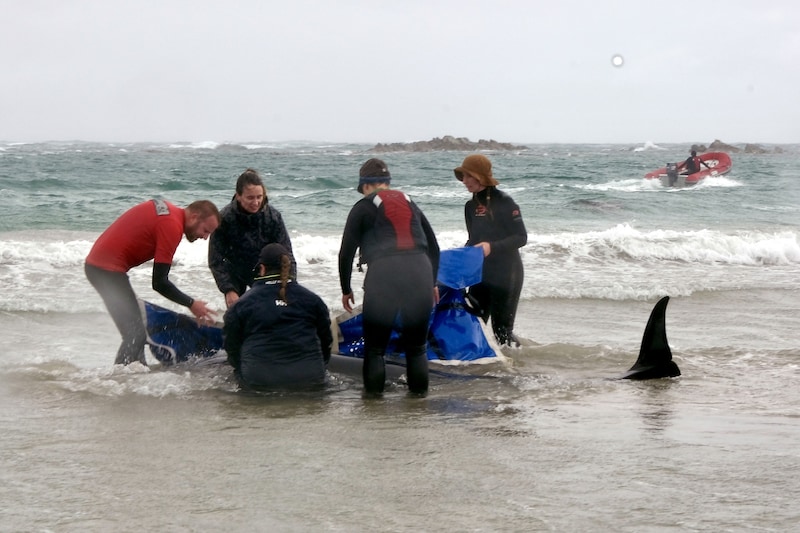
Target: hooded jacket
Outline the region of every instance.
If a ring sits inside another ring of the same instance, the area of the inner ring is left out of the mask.
[[[280,212],[266,202],[256,213],[249,213],[241,209],[235,197],[220,213],[221,223],[209,239],[208,254],[208,263],[220,291],[224,294],[232,290],[241,295],[253,282],[255,269],[261,249],[267,244],[278,243],[283,245],[291,254],[292,250],[291,241]],[[296,267],[293,263],[292,272],[296,274]]]

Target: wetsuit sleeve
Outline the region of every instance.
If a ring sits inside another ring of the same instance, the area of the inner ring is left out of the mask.
[[[352,293],[351,281],[353,262],[356,251],[360,244],[360,231],[361,219],[363,215],[363,209],[361,209],[361,203],[357,203],[350,212],[344,228],[339,254],[339,271],[341,290],[344,295]]]
[[[171,268],[171,264],[163,263],[154,263],[152,277],[152,288],[161,295],[174,302],[187,307],[191,307],[194,302],[193,299],[181,291],[169,280],[168,275]]]
[[[506,196],[502,203],[502,207],[496,211],[499,215],[498,223],[502,224],[504,237],[498,240],[491,242],[492,252],[506,253],[511,252],[523,246],[527,243],[527,231],[524,224],[519,206],[510,196]]]
[[[233,367],[236,372],[240,372],[240,357],[241,347],[244,339],[241,322],[235,307],[231,307],[224,315],[223,338],[224,336],[223,345],[227,354],[227,361]]]
[[[225,251],[228,247],[224,220],[218,229],[209,237],[208,254],[208,264],[219,290],[224,294],[230,291],[237,291],[236,286],[233,282],[230,274],[225,256]]]
[[[440,249],[434,232],[429,222],[423,213],[420,211],[421,224],[427,241],[427,250],[426,252],[431,262],[433,277],[433,282],[435,286],[436,284],[438,276],[438,271],[440,256]]]

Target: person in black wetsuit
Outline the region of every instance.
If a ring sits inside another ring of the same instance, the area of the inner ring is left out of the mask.
[[[263,247],[258,260],[257,273],[252,286],[224,315],[224,348],[241,387],[250,390],[290,390],[319,388],[325,384],[326,364],[330,360],[332,336],[329,310],[320,297],[297,283],[291,275],[293,261],[290,252],[281,244],[273,243]]]
[[[708,165],[697,156],[697,152],[695,150],[691,150],[690,156],[682,163],[680,164],[678,168],[681,174],[690,175],[700,171],[702,165],[709,169],[712,168]]]
[[[390,189],[391,176],[387,166],[382,160],[372,158],[360,168],[358,192],[365,196],[353,206],[346,221],[339,253],[339,270],[343,306],[346,311],[351,312],[355,301],[351,283],[352,267],[356,250],[360,248],[359,269],[362,264],[369,264],[364,282],[363,325],[365,344],[363,375],[365,390],[369,395],[381,395],[385,384],[385,365],[384,356],[394,325],[400,328],[400,342],[406,358],[409,393],[425,396],[429,386],[427,351],[427,339],[431,312],[438,300],[438,290],[435,286],[439,261],[439,246],[430,224],[418,206],[404,193]]]
[[[482,247],[484,255],[482,282],[469,288],[469,299],[475,303],[485,323],[490,316],[494,335],[500,344],[519,346],[519,342],[513,332],[515,317],[524,277],[519,249],[527,243],[527,233],[519,207],[508,194],[496,188],[498,181],[492,176],[492,165],[488,158],[477,153],[466,157],[461,165],[453,170],[457,178],[473,196],[465,205],[465,218],[468,235],[467,246]]]
[[[248,168],[237,179],[235,194],[230,203],[220,211],[221,224],[209,241],[208,252],[208,263],[220,291],[224,294],[226,307],[230,307],[253,283],[254,273],[253,268],[263,247],[271,243],[280,243],[292,254],[292,244],[281,214],[277,209],[269,204],[264,183],[256,170]],[[293,275],[297,267],[293,264]]]

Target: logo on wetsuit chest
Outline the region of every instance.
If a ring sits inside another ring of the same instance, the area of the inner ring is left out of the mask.
[[[475,216],[486,216],[487,212],[487,210],[486,206],[482,205],[478,205],[475,209],[475,213],[474,211]]]
[[[279,299],[276,299],[275,301],[275,305],[278,306],[288,306],[287,302],[284,301]]]

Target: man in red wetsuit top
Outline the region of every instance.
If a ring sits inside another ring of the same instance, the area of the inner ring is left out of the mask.
[[[146,330],[137,299],[129,280],[127,272],[132,268],[153,259],[152,288],[170,300],[189,308],[195,317],[201,320],[211,320],[214,314],[204,301],[196,300],[181,292],[168,278],[174,254],[184,234],[190,243],[199,238],[206,239],[220,224],[220,215],[215,205],[207,200],[195,201],[184,209],[163,200],[149,200],[126,211],[98,237],[85,261],[85,271],[87,278],[101,296],[122,337],[122,342],[117,353],[115,364],[128,364],[135,361],[145,364],[144,347],[146,343]]]

